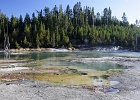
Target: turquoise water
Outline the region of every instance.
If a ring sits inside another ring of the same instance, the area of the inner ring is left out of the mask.
[[[18,54],[20,55],[16,54],[18,55],[12,54],[11,53],[10,58],[13,59],[29,59],[40,60],[48,58],[57,57],[55,58],[60,57],[68,57],[69,56],[73,58],[77,58],[86,57],[84,58],[90,57],[88,58],[93,57],[99,57],[112,56],[112,54],[110,53],[97,52],[89,51],[79,51],[75,52],[39,52],[24,54]],[[3,59],[4,57],[4,53],[2,52],[0,52],[0,59]]]
[[[47,67],[56,66],[73,67],[75,67],[83,69],[88,69],[101,70],[118,69],[123,69],[127,67],[116,64],[104,62],[99,62],[101,63],[97,62],[86,63],[78,62],[72,62],[72,59],[77,58],[91,58],[95,57],[94,58],[100,57],[117,56],[132,56],[136,57],[134,56],[140,57],[140,53],[121,52],[104,52],[88,51],[79,51],[75,52],[44,52],[21,54],[17,55],[13,54],[13,55],[11,54],[9,58],[10,59],[20,60],[27,59],[32,60],[36,60],[40,61],[42,65]],[[5,56],[3,52],[0,52],[0,59],[4,59]]]

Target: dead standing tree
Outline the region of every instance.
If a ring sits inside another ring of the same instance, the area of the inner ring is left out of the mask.
[[[9,38],[8,33],[8,20],[7,23],[7,33],[5,33],[5,29],[3,24],[4,32],[4,50],[5,52],[9,52],[10,48]]]

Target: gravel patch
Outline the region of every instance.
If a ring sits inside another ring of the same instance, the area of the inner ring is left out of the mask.
[[[128,66],[128,69],[124,70],[121,72],[117,74],[111,76],[110,80],[112,81],[116,81],[121,82],[118,84],[113,86],[113,88],[116,88],[121,92],[117,93],[105,93],[95,92],[91,90],[81,87],[71,87],[53,86],[49,85],[44,83],[33,81],[26,83],[17,82],[3,83],[0,82],[0,94],[1,100],[140,100],[140,64],[139,59],[135,59],[135,60],[132,58],[128,59],[120,58],[116,58],[120,60],[117,60],[116,63],[123,65]],[[102,61],[105,60],[107,61],[107,59],[109,60],[112,58],[103,58]],[[85,61],[85,59],[82,61],[87,62],[88,62],[87,58]],[[93,59],[89,59],[90,61],[94,61]]]

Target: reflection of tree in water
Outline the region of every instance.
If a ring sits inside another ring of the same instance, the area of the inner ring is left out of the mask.
[[[4,59],[10,59],[10,52],[4,51]]]
[[[36,60],[39,60],[40,59],[40,55],[41,54],[37,53],[37,57]]]

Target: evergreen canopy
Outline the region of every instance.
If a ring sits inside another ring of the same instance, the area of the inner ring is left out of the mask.
[[[102,16],[99,12],[95,15],[94,8],[95,7],[89,7],[87,6],[83,8],[82,7],[80,2],[77,2],[71,9],[69,5],[68,4],[65,10],[63,10],[62,4],[58,7],[55,5],[53,9],[51,11],[50,8],[46,7],[42,10],[38,11],[36,11],[37,17],[34,12],[31,17],[27,12],[24,19],[21,14],[19,18],[18,18],[13,15],[9,18],[4,14],[0,11],[0,47],[3,47],[4,37],[4,33],[7,33],[7,25],[8,27],[8,34],[10,38],[10,44],[11,48],[19,48],[24,47],[22,48],[33,47],[67,47],[84,44],[86,39],[88,40],[88,45],[92,46],[103,45],[113,45],[111,44],[118,45],[128,47],[134,47],[135,45],[135,34],[137,34],[138,39],[139,41],[140,40],[140,28],[134,25],[130,25],[127,19],[125,12],[122,15],[122,21],[118,20],[116,16],[112,16],[112,11],[110,7],[103,10],[103,14]],[[140,41],[139,42],[138,40],[138,44],[140,43]]]

